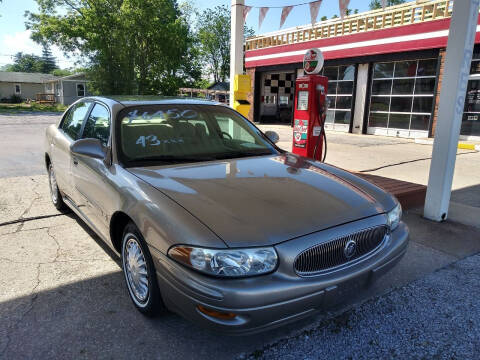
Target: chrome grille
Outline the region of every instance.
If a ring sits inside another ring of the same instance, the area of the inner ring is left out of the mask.
[[[324,243],[316,245],[304,251],[298,255],[294,262],[295,271],[300,275],[310,275],[337,267],[354,261],[372,252],[380,246],[388,233],[388,229],[384,226],[379,226],[367,229]],[[356,245],[356,250],[354,254],[347,258],[345,251],[345,247],[352,239]]]

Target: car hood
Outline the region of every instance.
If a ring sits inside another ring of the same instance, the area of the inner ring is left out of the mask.
[[[266,156],[168,166],[132,168],[128,170],[178,203],[215,233],[230,247],[262,246],[271,245],[300,236],[384,212],[384,207],[371,195],[349,181],[325,169],[329,167],[289,154]]]

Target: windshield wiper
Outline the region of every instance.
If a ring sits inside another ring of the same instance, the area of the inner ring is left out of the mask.
[[[167,155],[165,156],[153,156],[137,158],[133,159],[133,161],[138,162],[148,161],[151,162],[162,162],[172,163],[195,162],[199,162],[204,161],[215,160],[216,158],[208,156],[173,156]]]
[[[229,159],[246,157],[257,156],[272,155],[272,153],[267,151],[255,152],[249,152],[240,151],[236,152],[232,152],[221,154],[215,157],[218,159]]]

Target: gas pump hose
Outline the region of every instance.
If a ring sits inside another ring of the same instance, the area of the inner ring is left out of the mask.
[[[316,153],[319,145],[320,140],[322,137],[323,134],[324,144],[324,149],[323,157],[321,161],[322,162],[324,162],[326,158],[327,152],[327,139],[324,127],[324,123],[321,127],[321,131],[317,139],[313,155],[314,160],[316,155]]]

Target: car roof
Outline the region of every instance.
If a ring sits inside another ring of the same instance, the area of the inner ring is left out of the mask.
[[[91,99],[100,101],[108,104],[113,105],[113,103],[119,103],[124,106],[147,105],[170,104],[205,105],[222,105],[224,104],[214,101],[201,99],[181,97],[153,96],[147,96],[134,95],[130,96],[90,96],[82,99]]]

